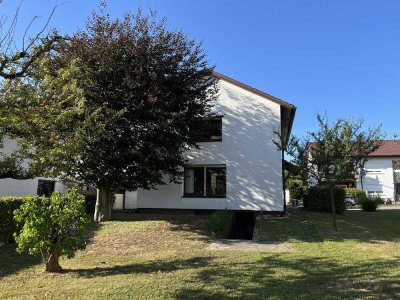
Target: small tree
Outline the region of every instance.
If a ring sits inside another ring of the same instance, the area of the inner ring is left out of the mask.
[[[16,221],[23,224],[21,232],[13,234],[18,245],[17,251],[21,253],[26,250],[32,255],[41,254],[42,258],[46,266],[44,271],[51,272],[61,272],[62,268],[59,264],[59,260],[60,256],[64,255],[68,258],[72,258],[78,249],[83,250],[86,246],[84,235],[85,226],[90,222],[90,218],[85,214],[84,197],[73,190],[63,196],[57,192],[53,193],[50,198],[42,197],[25,198],[22,206],[14,212],[14,217]]]
[[[317,115],[317,119],[319,127],[318,131],[310,132],[306,138],[297,140],[290,153],[294,158],[294,163],[300,167],[304,177],[308,178],[311,185],[317,184],[321,186],[325,186],[329,189],[332,207],[333,221],[334,230],[337,230],[334,196],[333,190],[335,186],[348,179],[353,179],[366,162],[368,155],[376,150],[381,144],[383,137],[380,126],[363,130],[363,120],[353,120],[341,118],[330,124],[326,115],[325,116]]]

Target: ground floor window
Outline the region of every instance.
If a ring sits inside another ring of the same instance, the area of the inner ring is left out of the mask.
[[[184,169],[184,196],[189,197],[226,197],[226,166],[191,166]]]
[[[49,180],[45,180],[39,179],[38,182],[37,195],[49,197],[54,191],[55,183],[55,181]]]

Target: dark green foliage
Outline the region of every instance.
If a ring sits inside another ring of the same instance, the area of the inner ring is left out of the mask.
[[[332,212],[332,208],[330,196],[329,188],[323,187],[312,187],[308,189],[306,197],[307,209],[311,211]],[[344,213],[345,209],[345,190],[340,187],[336,187],[333,189],[334,193],[335,203],[335,207],[336,213],[340,214]]]
[[[21,228],[14,221],[14,211],[19,208],[23,204],[23,199],[18,197],[2,197],[0,200],[0,244],[4,244],[9,243],[14,241],[13,236],[14,232],[16,232]]]
[[[348,196],[352,197],[355,201],[356,204],[359,205],[363,199],[364,200],[367,196],[366,195],[366,192],[363,190],[354,188],[346,188],[345,190],[346,196]]]
[[[232,211],[226,210],[219,210],[217,211],[216,211],[210,216],[209,221],[211,231],[217,235],[219,237],[224,238],[228,238],[231,232],[232,228],[233,221],[234,215]]]
[[[10,155],[4,155],[4,154],[0,152],[0,178],[23,178],[28,177],[21,165],[21,159],[14,154],[16,153],[14,153]],[[0,149],[1,147],[1,142],[0,144]]]
[[[383,204],[383,200],[378,196],[375,196],[371,197],[365,197],[365,198],[361,200],[360,204],[363,211],[371,212],[375,212],[379,205]]]
[[[87,214],[93,215],[95,210],[96,200],[96,195],[86,195],[85,198],[85,209]]]
[[[301,180],[288,180],[287,185],[288,190],[289,188],[291,198],[294,199],[300,200],[304,197],[306,190],[306,188],[304,184]]]

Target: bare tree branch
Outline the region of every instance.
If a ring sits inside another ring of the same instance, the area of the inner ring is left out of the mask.
[[[49,27],[50,22],[58,6],[55,6],[51,12],[44,25],[28,42],[27,38],[30,28],[40,16],[34,16],[25,29],[22,39],[22,48],[18,49],[15,43],[15,32],[22,3],[21,1],[6,32],[0,40],[0,77],[7,79],[14,79],[20,77],[24,77],[33,63],[44,54],[49,52],[62,37],[55,31],[50,31],[46,34],[44,34]],[[0,25],[0,30],[2,34],[7,19],[4,16]],[[3,2],[0,0],[0,4]]]

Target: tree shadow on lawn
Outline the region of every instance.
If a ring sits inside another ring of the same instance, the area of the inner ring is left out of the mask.
[[[0,279],[7,276],[38,264],[42,261],[39,257],[35,256],[28,255],[27,253],[20,254],[15,251],[17,247],[16,243],[7,244],[0,247]]]
[[[20,254],[16,251],[17,245],[16,243],[12,243],[0,246],[0,279],[4,277],[8,276],[23,270],[37,265],[42,263],[42,260],[40,256],[32,256],[25,252]],[[89,244],[91,242],[96,232],[101,226],[101,224],[95,223],[90,223],[85,234]]]
[[[126,265],[121,265],[109,267],[99,267],[88,269],[69,269],[64,271],[70,273],[74,273],[80,276],[89,278],[94,277],[99,277],[126,274],[150,273],[161,272],[173,272],[179,270],[193,268],[197,268],[204,267],[210,264],[213,258],[211,257],[195,257],[188,259],[164,260],[159,260],[151,261],[143,263],[137,263]]]
[[[263,299],[268,298],[287,299],[360,298],[368,297],[397,299],[400,294],[400,275],[398,271],[399,261],[378,261],[349,265],[344,265],[327,258],[304,258],[290,259],[282,254],[277,254],[262,258],[258,261],[250,263],[241,263],[229,262],[225,263],[215,262],[206,269],[202,269],[185,283],[192,288],[183,288],[174,296],[179,299],[194,299],[198,298],[205,299],[233,298],[240,299]]]
[[[209,217],[206,215],[199,215],[177,214],[139,214],[120,212],[114,212],[113,217],[113,221],[120,222],[131,222],[154,221],[163,221],[167,222],[172,225],[168,230],[174,231],[185,232],[190,234],[190,239],[194,239],[199,240],[205,242],[211,242],[214,238],[210,230],[208,221]]]
[[[332,216],[330,213],[317,213],[305,211],[299,214],[294,214],[284,218],[272,218],[263,220],[259,238],[258,241],[266,241],[315,242],[330,241],[341,242],[349,240],[371,243],[400,242],[400,233],[398,225],[400,222],[400,211],[385,210],[387,211],[368,212],[360,211],[347,211],[342,215],[337,215],[338,232],[333,231]]]

